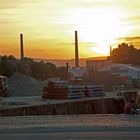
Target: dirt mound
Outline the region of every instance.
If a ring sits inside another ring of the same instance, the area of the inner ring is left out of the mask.
[[[29,76],[24,75],[19,73],[17,73],[15,74],[8,79],[8,84],[10,92],[12,92],[12,95],[10,96],[41,96],[42,94],[43,82],[41,82]]]

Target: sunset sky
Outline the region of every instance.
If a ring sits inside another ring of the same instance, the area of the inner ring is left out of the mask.
[[[68,59],[74,57],[74,31],[77,30],[79,37],[79,52],[81,58],[100,56],[109,54],[109,48],[111,44],[114,48],[120,42],[127,42],[133,44],[135,47],[140,48],[140,0],[75,0],[0,0],[0,55],[13,55],[19,58],[19,34],[22,33],[24,34],[24,38],[25,56],[34,58],[59,59]]]

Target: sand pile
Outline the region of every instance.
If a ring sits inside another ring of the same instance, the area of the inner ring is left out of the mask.
[[[12,94],[12,96],[41,96],[42,94],[43,82],[41,82],[29,76],[24,75],[19,73],[17,73],[15,74],[8,79],[8,84],[10,92],[14,92]]]

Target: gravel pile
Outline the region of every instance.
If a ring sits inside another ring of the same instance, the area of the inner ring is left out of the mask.
[[[41,96],[42,94],[42,89],[44,85],[44,82],[41,82],[29,76],[24,75],[19,73],[17,73],[15,74],[8,79],[8,81],[9,91],[13,94],[10,96]]]

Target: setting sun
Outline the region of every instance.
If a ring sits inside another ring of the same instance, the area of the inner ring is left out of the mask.
[[[76,16],[75,17],[71,19],[68,20],[70,20],[77,25],[77,28],[79,32],[79,38],[81,42],[94,42],[95,44],[96,45],[92,47],[92,50],[96,52],[97,55],[108,55],[109,53],[109,49],[110,45],[114,44],[116,38],[124,36],[129,32],[129,30],[125,30],[121,24],[122,23],[121,18],[121,11],[117,10],[99,9],[87,10],[89,9],[83,9],[85,10],[80,10],[72,11],[72,14]]]

